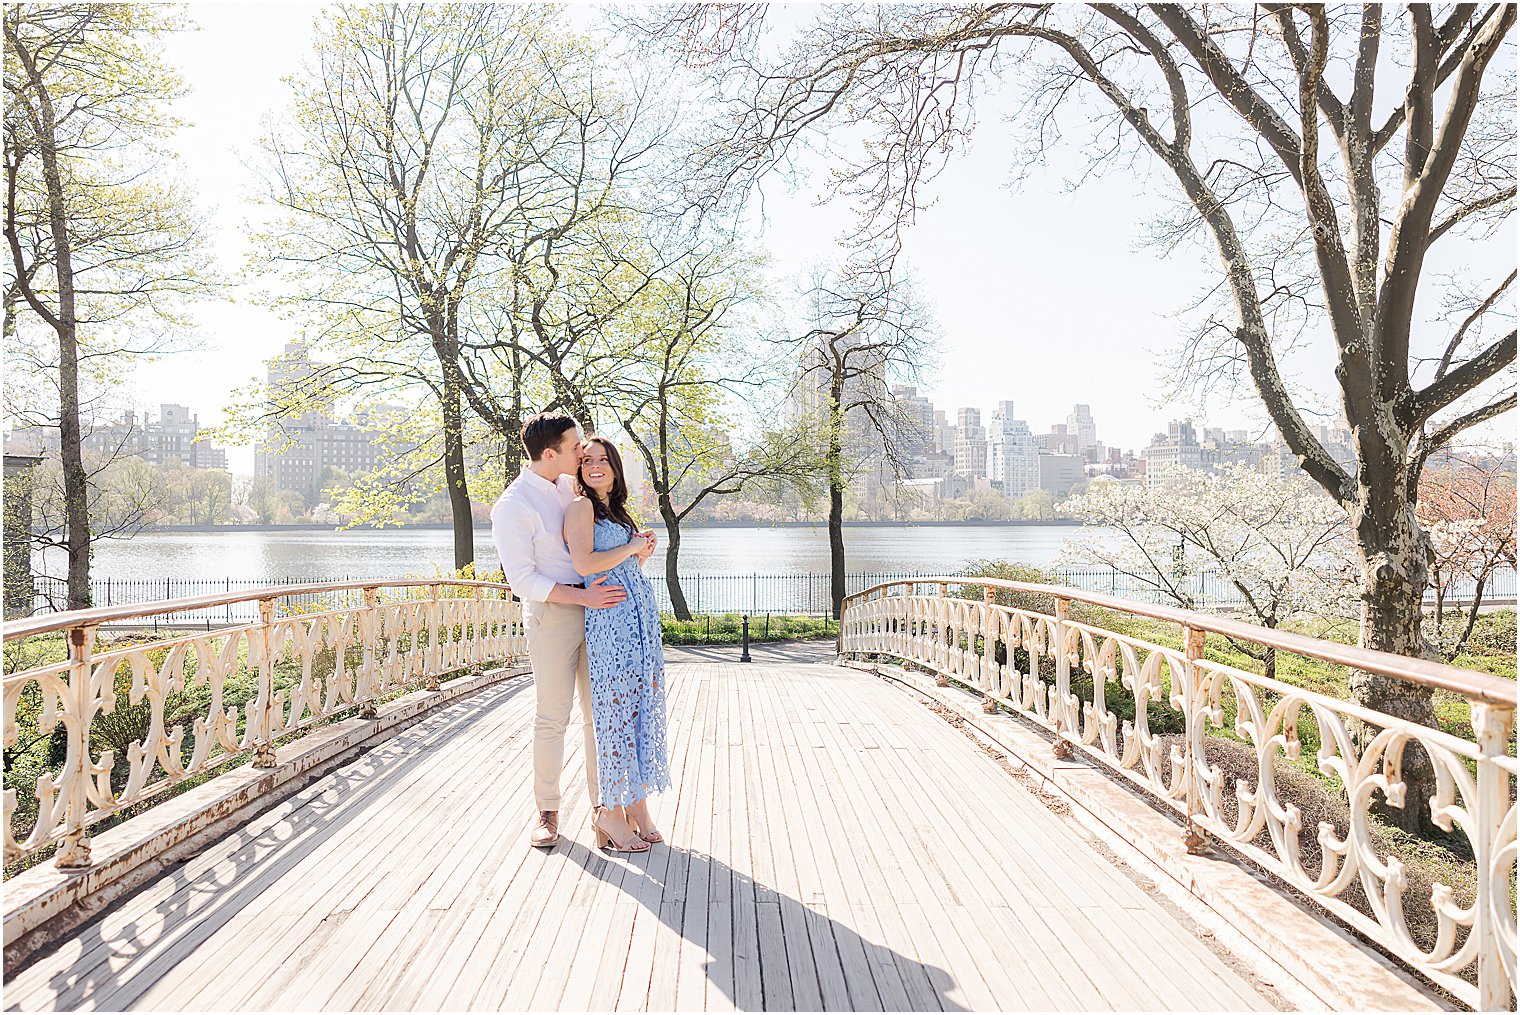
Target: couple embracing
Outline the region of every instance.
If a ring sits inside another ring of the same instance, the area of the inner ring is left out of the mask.
[[[611,442],[602,437],[584,438],[575,419],[562,413],[541,413],[528,420],[521,433],[528,462],[491,509],[492,533],[508,584],[524,604],[525,625],[536,692],[533,750],[534,792],[538,817],[529,839],[533,846],[552,847],[559,841],[560,778],[573,699],[580,698],[588,791],[594,808],[592,823],[598,847],[638,853],[663,840],[648,809],[648,794],[670,788],[666,743],[666,693],[660,621],[653,590],[640,568],[657,547],[655,533],[639,530],[627,507],[628,492],[620,456]]]

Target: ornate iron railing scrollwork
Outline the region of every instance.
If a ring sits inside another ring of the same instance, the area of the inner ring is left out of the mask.
[[[882,584],[845,599],[838,647],[844,656],[896,658],[974,689],[1054,733],[1057,753],[1073,750],[1149,791],[1183,818],[1190,851],[1217,840],[1283,880],[1480,1011],[1507,1007],[1516,985],[1516,763],[1509,746],[1515,720],[1516,683],[1489,674],[1329,642],[1220,617],[1142,604],[1059,586],[945,576]],[[1393,677],[1459,695],[1471,705],[1472,740],[1206,658],[1204,647],[1209,633]],[[1443,829],[1460,831],[1473,854],[1476,886],[1435,883],[1429,903],[1434,930],[1421,945],[1405,918],[1407,871],[1396,855],[1381,855],[1374,836],[1376,806],[1402,807],[1404,754],[1417,743],[1435,769],[1432,820]],[[1304,812],[1278,781],[1304,758],[1304,734],[1313,738],[1312,777],[1344,796],[1346,827],[1322,820],[1313,833],[1317,864],[1303,854]],[[1155,644],[1073,618],[1073,602],[1178,625],[1182,649]],[[1227,786],[1223,751],[1254,756],[1254,770]],[[997,604],[997,591],[1016,593],[1023,606],[1046,599],[1049,611]],[[1359,907],[1346,900],[1354,887],[1367,902]],[[952,586],[971,594],[951,597]]]
[[[352,707],[371,717],[378,703],[404,690],[438,689],[440,674],[526,656],[521,606],[502,582],[434,580],[310,584],[39,616],[6,626],[3,739],[7,752],[20,748],[24,729],[31,744],[65,733],[62,763],[41,772],[32,791],[37,806],[24,808],[8,771],[4,797],[4,858],[8,865],[55,846],[53,862],[60,868],[90,867],[89,828],[99,821],[244,754],[258,767],[274,766],[276,741]],[[171,620],[176,614],[250,601],[258,604],[258,621],[211,630],[194,630],[150,641],[103,644],[101,626]],[[125,744],[125,758],[91,734],[98,718],[111,716],[123,699],[134,710],[146,734]],[[46,648],[55,634],[62,634],[67,658],[27,662],[26,644]],[[311,609],[289,605],[316,596],[333,600]]]

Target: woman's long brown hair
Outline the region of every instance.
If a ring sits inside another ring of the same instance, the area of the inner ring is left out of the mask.
[[[629,493],[625,478],[623,463],[615,445],[604,437],[588,437],[587,444],[599,444],[604,450],[613,473],[613,482],[605,503],[600,495],[586,484],[582,473],[584,465],[577,467],[577,491],[593,503],[595,520],[609,519],[626,527],[631,536],[638,528],[636,520],[627,507]]]

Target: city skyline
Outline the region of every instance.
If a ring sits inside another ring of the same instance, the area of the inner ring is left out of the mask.
[[[892,385],[892,395],[899,403],[920,401],[929,407],[926,420],[932,427],[935,417],[948,424],[952,442],[960,423],[947,423],[952,414],[958,420],[969,419],[982,433],[984,451],[974,469],[994,480],[992,460],[986,452],[991,445],[995,422],[1002,419],[1026,425],[1025,433],[1037,440],[1063,434],[1074,438],[1072,454],[1083,456],[1092,447],[1130,457],[1137,456],[1182,421],[1196,431],[1223,434],[1233,443],[1276,443],[1275,431],[1258,437],[1249,429],[1217,427],[1193,415],[1171,416],[1142,443],[1120,445],[1103,440],[1100,422],[1090,414],[1085,421],[1092,426],[1090,441],[1085,441],[1071,426],[1072,412],[1060,421],[1043,424],[1020,413],[1016,400],[997,400],[990,412],[985,405],[940,406],[931,396],[911,385]],[[201,423],[195,406],[179,403],[159,403],[159,420],[146,408],[130,408],[86,421],[95,439],[102,439],[121,427],[134,428],[150,438],[165,430],[175,433],[172,455],[183,459],[184,464],[225,470],[240,476],[255,476],[265,472],[258,464],[244,472],[231,465],[229,449],[206,440],[193,441]],[[371,413],[347,411],[330,405],[325,409],[304,414],[321,416],[324,423],[343,428],[367,424]],[[14,453],[25,454],[35,439],[31,434],[46,428],[16,427],[5,431],[8,448]],[[256,463],[261,456],[280,456],[283,452],[271,445],[265,429],[247,447]],[[310,430],[311,422],[303,417],[274,426],[276,430]],[[151,443],[143,445],[144,457],[161,465]],[[1328,431],[1344,430],[1342,422],[1320,426],[1322,440]],[[1091,410],[1088,403],[1073,403],[1073,410]],[[954,447],[935,447],[954,458]],[[280,367],[267,369],[272,382]],[[940,434],[931,434],[931,444],[941,440]],[[122,454],[139,454],[139,450],[124,450]]]

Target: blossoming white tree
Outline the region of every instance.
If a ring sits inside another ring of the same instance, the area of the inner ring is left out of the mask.
[[[1513,463],[1451,456],[1439,468],[1430,469],[1422,479],[1420,494],[1420,521],[1426,527],[1431,548],[1430,584],[1436,595],[1434,621],[1429,638],[1433,652],[1448,661],[1459,656],[1471,636],[1486,592],[1495,573],[1506,567],[1513,569],[1516,563],[1516,483]],[[1447,605],[1459,584],[1471,587],[1463,609],[1456,612],[1455,623],[1448,619]]]
[[[1063,552],[1069,563],[1106,565],[1184,609],[1197,607],[1193,577],[1210,572],[1239,591],[1250,614],[1261,624],[1272,629],[1293,618],[1308,615],[1353,620],[1356,614],[1356,569],[1345,511],[1304,475],[1275,479],[1247,466],[1233,466],[1216,475],[1195,470],[1180,472],[1163,484],[1145,487],[1109,482],[1096,482],[1086,493],[1066,500],[1065,509],[1091,527],[1107,527],[1112,533],[1091,532],[1070,540]],[[1263,662],[1267,676],[1276,676],[1273,650],[1239,643],[1237,647]]]

